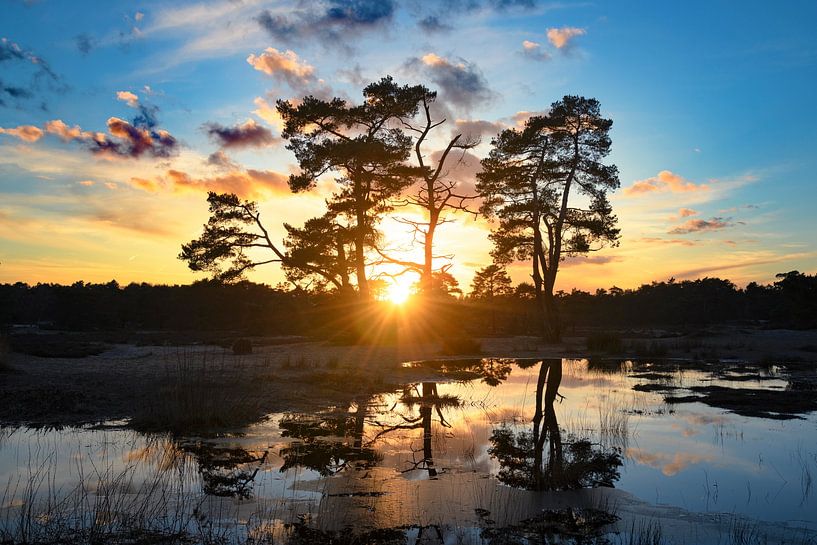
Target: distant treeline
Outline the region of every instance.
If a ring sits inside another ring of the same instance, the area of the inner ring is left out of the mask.
[[[310,293],[298,290],[288,291],[246,281],[230,284],[202,281],[187,285],[130,284],[124,287],[113,281],[106,284],[88,284],[81,282],[68,286],[49,284],[28,285],[21,283],[0,285],[0,323],[6,328],[21,324],[35,324],[43,328],[82,330],[238,331],[251,335],[287,335],[330,336],[341,329],[357,304],[332,293]],[[567,335],[575,327],[628,328],[666,326],[696,326],[733,321],[754,321],[774,327],[817,328],[817,276],[793,271],[778,275],[778,280],[770,285],[749,284],[742,290],[726,279],[710,278],[688,281],[653,282],[631,290],[612,288],[591,293],[576,290],[558,293],[558,302]],[[461,324],[464,330],[473,335],[508,334],[535,334],[535,306],[529,285],[522,284],[508,294],[491,296],[458,298],[442,295],[424,305],[409,306],[399,314],[408,322],[425,320],[424,316],[411,316],[412,311],[444,316],[446,321]],[[390,312],[380,309],[378,316],[387,316]]]

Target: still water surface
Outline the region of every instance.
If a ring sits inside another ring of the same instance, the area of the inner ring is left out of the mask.
[[[676,366],[609,362],[599,366],[584,360],[562,360],[563,375],[555,408],[559,445],[568,467],[581,456],[571,449],[586,445],[596,464],[593,474],[531,485],[530,464],[514,442],[531,436],[539,361],[471,360],[405,364],[429,370],[430,380],[404,385],[403,390],[358,400],[346,407],[329,407],[316,414],[282,413],[230,436],[216,438],[145,436],[121,427],[45,431],[22,428],[0,431],[0,524],[14,525],[23,506],[86,502],[113,492],[121,498],[138,498],[147,491],[160,491],[163,512],[194,511],[201,521],[231,521],[246,532],[270,530],[296,520],[321,528],[447,525],[477,531],[478,526],[515,524],[545,507],[588,506],[618,510],[620,516],[643,509],[645,516],[716,521],[719,514],[739,515],[741,520],[774,522],[786,527],[817,531],[817,491],[817,412],[780,417],[746,416],[700,402],[666,403],[666,396],[682,396],[695,386],[720,386],[778,392],[782,395],[814,395],[814,391],[792,393],[787,375],[772,369],[730,373],[683,369]],[[619,496],[572,489],[612,483]],[[547,445],[543,464],[552,463],[553,448]]]

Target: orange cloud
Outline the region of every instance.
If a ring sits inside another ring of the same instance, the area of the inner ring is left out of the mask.
[[[283,52],[269,46],[262,54],[257,56],[252,54],[247,57],[247,62],[257,70],[281,80],[285,80],[291,85],[296,88],[307,84],[314,79],[314,67],[299,59],[297,54],[293,51],[289,50]]]
[[[253,113],[279,131],[282,131],[284,127],[284,122],[282,118],[275,107],[261,97],[258,97],[253,101],[257,108]]]
[[[644,237],[637,240],[640,242],[651,244],[673,244],[685,246],[697,246],[699,242],[685,239],[667,239],[656,237]]]
[[[632,186],[623,190],[624,194],[630,196],[658,192],[667,192],[678,193],[702,191],[707,191],[710,187],[705,184],[695,184],[672,172],[667,170],[662,170],[656,176],[642,180],[635,181]]]
[[[542,51],[540,43],[527,40],[522,41],[522,52],[525,57],[536,60],[543,61],[550,60],[551,56],[546,52]]]
[[[250,169],[242,171],[233,171],[223,175],[210,178],[193,179],[188,174],[170,169],[167,174],[175,189],[188,189],[198,191],[213,191],[227,193],[233,193],[244,198],[257,198],[266,192],[289,192],[286,175],[272,171],[262,171]]]
[[[78,182],[76,182],[80,185],[88,187],[91,186],[95,185],[95,181],[91,180],[83,180]]]
[[[133,177],[129,180],[130,186],[149,192],[157,192],[164,189],[176,192],[193,191],[213,191],[219,193],[233,193],[243,198],[256,199],[270,193],[289,193],[288,178],[285,174],[272,171],[250,169],[244,170],[236,169],[217,176],[196,178],[185,172],[169,168],[163,176],[152,178]]]
[[[54,134],[66,142],[75,141],[85,145],[93,152],[106,159],[126,157],[128,156],[137,158],[147,153],[155,157],[168,157],[174,153],[178,145],[177,141],[168,131],[161,129],[149,129],[134,125],[127,121],[116,117],[111,117],[106,121],[109,133],[120,140],[110,139],[106,134],[99,132],[84,131],[77,125],[70,127],[61,120],[51,120],[44,125],[45,131],[50,134]]]
[[[668,221],[676,221],[683,218],[694,216],[699,214],[699,212],[693,209],[683,207],[678,210],[678,213],[675,215],[669,216]]]
[[[434,53],[428,53],[421,58],[423,63],[429,66],[449,66],[450,64],[448,60]]]
[[[137,177],[132,177],[129,182],[133,186],[148,192],[157,192],[162,186],[161,182],[158,180],[141,178]]]
[[[511,119],[517,128],[523,128],[527,122],[531,117],[548,115],[549,110],[540,110],[538,111],[519,111],[514,114]]]
[[[68,141],[82,139],[91,139],[94,137],[94,133],[84,131],[78,126],[69,127],[61,120],[51,120],[46,123],[44,127],[46,132],[53,134],[65,141]]]
[[[14,136],[26,142],[35,142],[43,136],[43,131],[38,127],[30,125],[22,125],[15,128],[4,128],[0,127],[0,134],[7,134],[11,136]]]
[[[139,102],[138,96],[130,91],[119,91],[115,94],[118,100],[126,102],[128,106],[133,107],[137,107]]]
[[[596,255],[592,256],[569,256],[562,262],[561,266],[564,268],[581,265],[604,265],[610,263],[623,261],[623,258],[619,256],[609,256]]]
[[[582,28],[570,27],[564,27],[560,28],[549,28],[547,31],[547,37],[551,44],[553,44],[557,49],[562,49],[570,45],[573,38],[586,34],[586,30]]]
[[[711,231],[724,229],[732,226],[735,224],[728,218],[714,217],[709,220],[697,219],[692,219],[672,229],[667,233],[672,234],[686,234],[705,231]]]
[[[627,448],[626,455],[641,464],[649,466],[661,470],[664,475],[669,476],[673,476],[680,472],[690,465],[708,461],[714,458],[710,455],[701,455],[692,453],[678,452],[671,456],[665,453],[649,453],[640,449],[632,448]]]

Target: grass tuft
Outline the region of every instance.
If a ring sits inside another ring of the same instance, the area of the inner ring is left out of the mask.
[[[159,386],[159,392],[134,415],[130,423],[133,428],[141,431],[182,433],[199,432],[210,432],[239,427],[258,421],[263,416],[255,394],[263,385],[256,382],[237,381],[217,371],[224,369],[224,361],[218,362],[210,354],[178,351],[175,359],[167,366],[165,375]]]

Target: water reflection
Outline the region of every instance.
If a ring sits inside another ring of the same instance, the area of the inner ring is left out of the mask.
[[[611,487],[619,477],[618,468],[623,464],[618,450],[604,450],[587,439],[571,435],[567,441],[563,442],[554,405],[562,379],[563,365],[561,361],[544,361],[540,364],[535,399],[536,404],[531,430],[516,431],[512,428],[504,426],[494,430],[490,438],[491,446],[488,451],[501,465],[497,476],[504,484],[534,490],[562,490],[601,486]],[[548,455],[544,457],[546,444]]]
[[[381,457],[374,449],[364,444],[364,430],[370,398],[353,404],[353,412],[326,416],[290,415],[284,417],[278,422],[282,437],[295,439],[289,445],[281,449],[280,454],[284,462],[279,471],[283,472],[298,466],[317,471],[322,477],[336,474],[351,466],[360,467],[367,467],[380,461]]]
[[[514,367],[525,368],[535,365],[539,360],[531,359],[527,360],[521,359],[497,358],[468,358],[466,359],[434,360],[415,361],[403,364],[407,367],[419,368],[432,370],[442,375],[448,380],[454,380],[469,381],[476,380],[493,387],[498,386],[507,379]]]
[[[815,413],[797,412],[801,420],[752,417],[713,406],[716,400],[667,406],[666,393],[688,394],[702,387],[764,390],[762,402],[810,391],[815,375],[782,370],[770,377],[758,371],[726,374],[678,367],[677,363],[564,360],[484,359],[414,363],[414,381],[391,393],[361,397],[311,414],[287,413],[272,416],[267,423],[241,430],[242,434],[208,439],[141,435],[125,430],[0,433],[0,484],[26,478],[26,468],[52,463],[57,487],[67,492],[77,486],[77,460],[89,460],[97,467],[111,467],[99,482],[117,482],[116,474],[131,471],[132,490],[144,489],[155,469],[170,483],[183,482],[183,494],[199,493],[213,503],[211,517],[224,512],[225,505],[243,509],[242,517],[265,504],[274,509],[270,525],[306,520],[313,526],[340,532],[350,519],[368,528],[412,527],[409,540],[438,541],[446,526],[483,527],[477,509],[487,509],[497,528],[517,525],[521,536],[540,531],[519,525],[544,508],[560,510],[581,495],[618,494],[605,489],[585,489],[614,486],[646,501],[677,506],[693,512],[740,513],[764,519],[788,521],[799,527],[815,524],[813,478],[817,473]],[[112,487],[88,482],[84,489],[100,495]],[[1,503],[8,509],[26,502],[12,494]],[[546,505],[539,503],[567,497],[566,503]],[[534,521],[548,532],[550,521]],[[641,385],[661,385],[657,388],[635,389]]]
[[[269,450],[257,451],[252,452],[238,447],[219,447],[205,443],[200,442],[183,446],[183,450],[196,458],[202,481],[202,489],[204,493],[213,496],[246,499],[252,497],[252,486],[260,470],[269,456]]]
[[[452,427],[443,414],[445,408],[456,407],[461,403],[457,397],[448,395],[440,396],[436,382],[423,382],[419,385],[410,385],[405,387],[398,403],[391,407],[391,412],[400,418],[397,424],[386,424],[375,421],[375,426],[381,428],[372,439],[372,443],[389,434],[401,430],[422,429],[422,456],[419,460],[415,458],[406,462],[409,466],[403,473],[419,469],[426,470],[430,478],[437,478],[437,470],[434,465],[434,460],[432,444],[432,414],[437,413],[439,425],[446,428]],[[417,407],[418,416],[412,414]],[[416,454],[412,448],[412,454]]]

